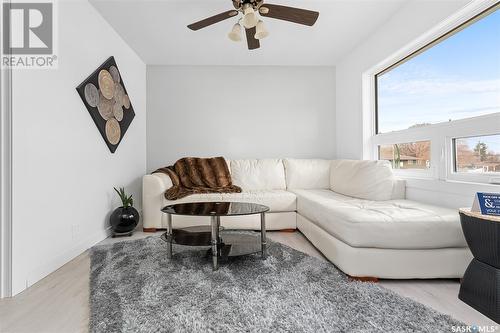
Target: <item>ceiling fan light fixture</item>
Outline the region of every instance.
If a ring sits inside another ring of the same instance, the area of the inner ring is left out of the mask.
[[[316,22],[319,16],[319,12],[305,9],[273,4],[265,4],[265,0],[232,0],[234,9],[229,10],[206,18],[188,25],[189,29],[196,31],[207,27],[233,17],[236,18],[241,12],[242,16],[238,18],[238,24],[234,25],[232,29],[228,34],[228,38],[234,41],[242,41],[242,27],[244,27],[245,39],[249,50],[254,50],[260,47],[260,39],[267,37],[269,33],[260,19],[262,17],[270,18],[308,26],[313,26]]]
[[[242,40],[241,33],[241,27],[239,23],[236,23],[228,34],[228,38],[232,40],[233,41],[238,42]]]
[[[267,14],[269,13],[269,8],[265,7],[260,7],[259,9],[259,13],[262,14],[266,15]]]
[[[254,37],[259,40],[264,38],[268,36],[269,34],[269,33],[266,28],[265,29],[264,22],[261,20],[259,20],[256,26],[256,32]]]
[[[243,7],[243,16],[244,14],[242,21],[244,27],[248,29],[255,27],[257,25],[258,19],[253,8],[251,4],[246,3]]]

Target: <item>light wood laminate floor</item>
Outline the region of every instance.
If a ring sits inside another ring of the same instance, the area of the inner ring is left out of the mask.
[[[22,293],[12,298],[0,300],[0,332],[45,332],[56,333],[87,332],[89,316],[89,256],[87,251],[79,256]],[[468,324],[500,326],[462,302],[457,297],[459,286],[458,280],[381,280],[379,284],[400,294],[425,304],[439,311],[450,315]],[[273,240],[284,243],[291,247],[309,254],[326,260],[300,232],[268,232],[268,237]],[[161,233],[156,234],[136,232],[131,238],[108,238],[100,243],[103,244],[140,238],[153,235],[158,237]]]

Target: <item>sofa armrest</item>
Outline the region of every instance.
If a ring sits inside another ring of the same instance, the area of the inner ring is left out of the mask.
[[[391,200],[404,199],[406,198],[406,181],[402,179],[395,179],[394,183],[393,184],[393,188],[391,196]]]
[[[155,174],[147,175],[143,176],[143,190],[142,194],[143,210],[143,228],[163,228],[162,221],[162,215],[161,208],[163,208],[165,191],[172,186],[172,183],[169,176],[164,174],[157,173]]]

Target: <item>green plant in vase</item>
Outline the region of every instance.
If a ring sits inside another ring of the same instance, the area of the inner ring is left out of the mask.
[[[124,187],[120,187],[118,191],[118,189],[114,187],[114,189],[119,196],[122,203],[122,207],[126,208],[128,207],[132,207],[133,205],[133,200],[132,195],[128,196],[127,195],[125,192],[125,191]]]
[[[121,201],[122,205],[113,211],[110,217],[110,224],[113,231],[113,237],[120,235],[126,235],[131,236],[133,232],[139,221],[139,214],[137,210],[133,207],[133,199],[132,195],[127,195],[123,186],[118,189],[114,187],[115,192],[117,193]]]

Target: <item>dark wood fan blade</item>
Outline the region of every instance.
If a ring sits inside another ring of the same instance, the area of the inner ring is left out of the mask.
[[[252,27],[254,28],[246,29],[246,33],[248,48],[250,50],[256,49],[260,47],[260,43],[259,40],[254,37],[256,32],[256,27]]]
[[[236,16],[239,12],[235,10],[230,10],[225,12],[224,12],[205,19],[194,23],[189,25],[188,24],[188,28],[195,31],[211,25],[232,17]]]
[[[259,11],[262,16],[283,20],[291,22],[310,26],[314,25],[316,21],[319,16],[319,12],[312,11],[303,9],[271,4],[265,4],[260,7]]]

